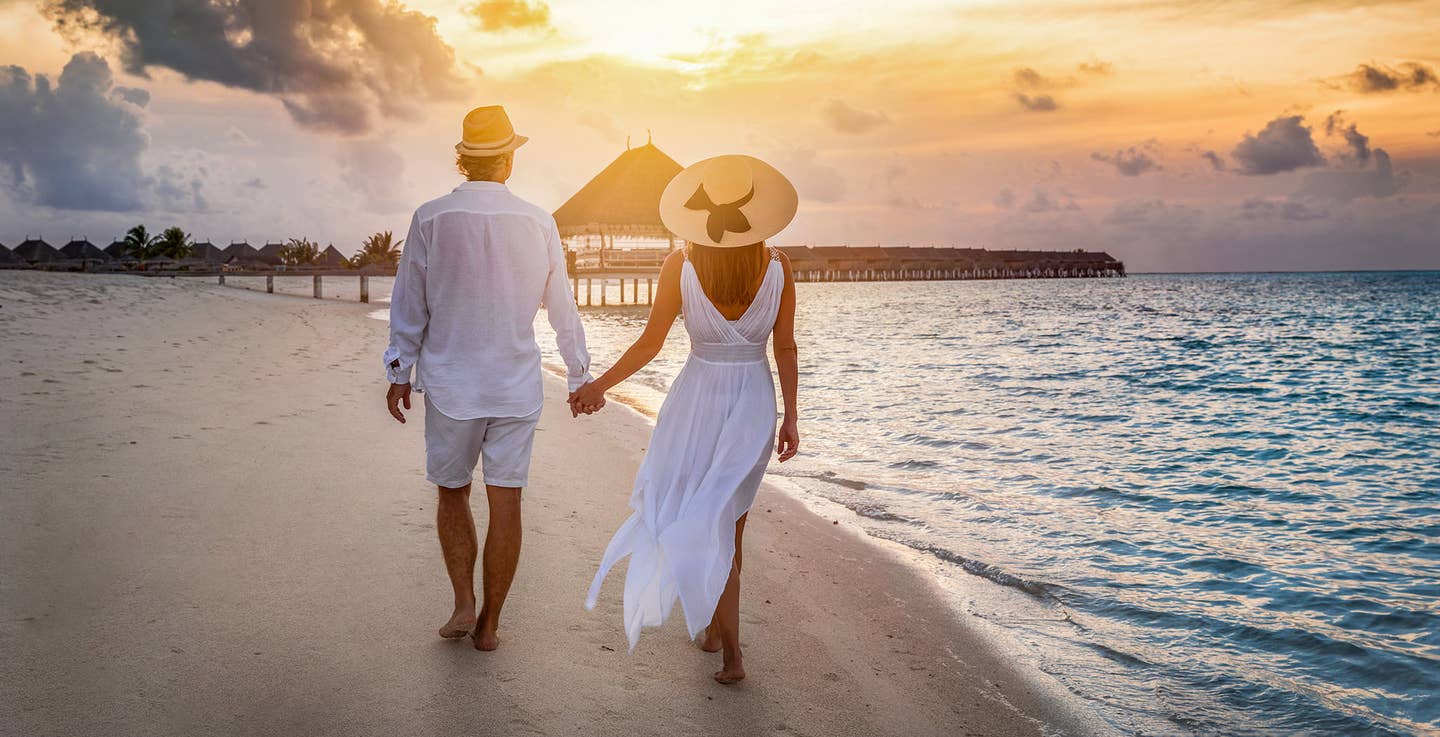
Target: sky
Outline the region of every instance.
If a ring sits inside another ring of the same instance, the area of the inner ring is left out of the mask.
[[[302,236],[351,254],[375,230],[405,231],[412,209],[456,185],[453,146],[468,108],[502,103],[529,143],[518,152],[512,191],[552,211],[626,148],[650,140],[683,165],[722,153],[747,153],[769,161],[794,181],[802,199],[797,219],[774,243],[1106,250],[1136,272],[1440,268],[1440,2],[1163,0],[964,0],[651,2],[552,0],[228,0],[0,0],[0,244],[39,234],[55,245],[82,236],[103,245],[132,225],[181,226],[203,241],[261,243]]]

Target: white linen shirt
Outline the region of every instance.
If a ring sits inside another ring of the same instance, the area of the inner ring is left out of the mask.
[[[409,383],[412,366],[418,366],[414,388],[427,393],[433,406],[452,419],[526,416],[540,410],[543,400],[541,357],[532,326],[539,308],[545,306],[572,391],[591,379],[585,337],[578,311],[568,287],[566,265],[555,221],[549,213],[513,195],[502,182],[467,181],[448,194],[421,205],[414,214],[404,246],[391,298],[389,346],[384,355],[387,377],[391,383]]]

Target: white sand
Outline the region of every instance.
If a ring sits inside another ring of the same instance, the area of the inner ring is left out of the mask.
[[[710,681],[719,659],[689,645],[679,616],[627,655],[619,614],[622,566],[608,583],[595,613],[582,609],[583,595],[609,534],[626,515],[625,500],[650,430],[644,418],[619,406],[584,422],[569,419],[558,382],[551,381],[534,460],[521,564],[502,623],[502,649],[489,655],[433,634],[449,612],[449,592],[433,531],[434,491],[423,479],[422,408],[402,427],[387,418],[378,363],[387,326],[364,317],[370,306],[221,288],[206,280],[0,272],[0,343],[7,361],[0,389],[0,733],[11,735],[511,735],[1021,735],[1089,733],[1059,700],[1041,696],[1037,682],[992,653],[998,648],[950,610],[922,573],[773,489],[764,489],[747,529],[742,614],[748,680],[734,688]]]

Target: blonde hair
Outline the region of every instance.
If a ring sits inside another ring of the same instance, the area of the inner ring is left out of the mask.
[[[692,243],[688,243],[688,254],[704,292],[711,302],[717,305],[748,305],[754,298],[759,286],[759,277],[767,262],[767,250],[763,241],[745,246],[733,247],[713,247]]]
[[[510,163],[513,157],[513,152],[508,152],[495,156],[471,156],[457,153],[456,160],[456,169],[470,181],[495,181],[500,174]]]

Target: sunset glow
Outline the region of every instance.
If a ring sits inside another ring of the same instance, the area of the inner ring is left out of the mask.
[[[1429,3],[1292,2],[1288,3],[979,2],[695,3],[600,3],[505,0],[411,2],[409,15],[365,37],[376,0],[337,2],[347,12],[309,18],[314,39],[337,27],[365,42],[350,51],[368,67],[362,78],[329,87],[302,67],[264,69],[239,48],[230,68],[204,64],[145,36],[129,47],[117,30],[156,20],[122,2],[0,5],[0,39],[24,72],[54,79],[75,52],[91,51],[106,61],[118,86],[148,91],[148,104],[128,107],[146,139],[133,167],[142,192],[120,212],[36,199],[38,159],[7,162],[27,172],[8,199],[3,240],[33,231],[84,231],[103,239],[140,217],[173,218],[215,239],[301,235],[347,243],[378,227],[400,227],[407,211],[452,184],[449,143],[466,108],[502,102],[533,141],[518,161],[515,189],[553,208],[647,130],[662,149],[683,163],[730,150],[762,156],[788,173],[801,189],[801,216],[782,237],[792,242],[980,245],[997,248],[1104,248],[1141,270],[1440,266],[1440,250],[1429,237],[1440,225],[1440,36]],[[120,25],[75,22],[99,14]]]

